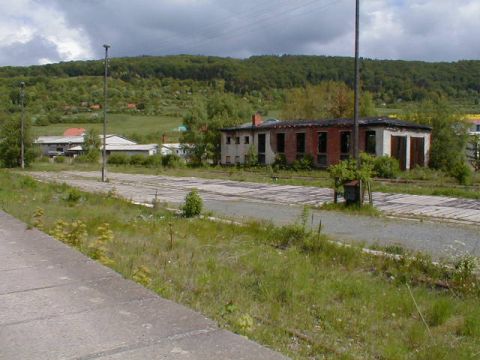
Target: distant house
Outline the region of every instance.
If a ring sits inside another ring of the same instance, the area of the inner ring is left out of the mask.
[[[271,119],[265,121],[257,114],[252,117],[252,122],[239,126],[221,129],[221,164],[244,164],[248,159],[249,151],[253,151],[257,154],[259,164],[273,164],[277,156],[282,155],[288,164],[308,156],[312,157],[314,166],[321,168],[325,168],[350,157],[353,152],[352,139],[353,119],[343,119],[283,121]],[[378,156],[387,155],[398,159],[403,170],[410,169],[416,166],[424,166],[428,164],[431,131],[431,127],[386,117],[373,117],[359,119],[359,151]]]
[[[107,156],[108,156],[114,153],[119,155],[119,153],[131,156],[132,155],[141,155],[150,156],[154,155],[158,153],[158,144],[121,144],[109,143],[107,138],[106,150]],[[83,146],[76,146],[67,150],[66,155],[76,156],[83,153]],[[99,149],[103,150],[103,144]]]
[[[187,159],[188,155],[188,148],[192,146],[187,144],[173,143],[165,143],[161,145],[160,151],[161,155],[168,155],[173,154],[178,156],[184,159]]]
[[[84,138],[83,136],[78,135],[76,136],[40,136],[33,142],[40,148],[42,155],[47,156],[68,155],[72,156],[80,154],[83,150]],[[110,145],[137,145],[135,142],[117,135],[107,135],[106,139],[107,147]],[[102,135],[98,136],[102,139]]]
[[[70,128],[66,130],[65,130],[63,134],[65,136],[82,136],[85,134],[86,130],[83,128]]]
[[[470,135],[480,135],[480,115],[476,116],[473,116],[468,118],[467,120],[470,124]]]

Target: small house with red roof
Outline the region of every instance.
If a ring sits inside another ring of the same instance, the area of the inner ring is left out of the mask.
[[[63,134],[65,136],[82,136],[85,134],[86,130],[83,128],[70,128],[66,130],[65,130]]]

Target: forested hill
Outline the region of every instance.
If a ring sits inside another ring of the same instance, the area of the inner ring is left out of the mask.
[[[206,81],[224,79],[225,90],[241,94],[255,90],[266,90],[274,88],[289,88],[318,83],[325,80],[343,81],[351,86],[353,77],[353,58],[317,56],[256,56],[245,59],[239,59],[203,56],[179,55],[178,56],[122,58],[111,58],[111,76],[126,81],[141,78],[162,78],[167,77],[184,80],[188,79]],[[414,61],[379,60],[363,59],[362,64],[362,85],[364,89],[372,92],[377,99],[383,99],[388,102],[393,101],[399,98],[406,101],[420,100],[432,92],[442,93],[450,97],[478,97],[480,92],[480,61],[466,61],[434,63]],[[40,66],[20,67],[0,67],[0,78],[25,77],[58,77],[103,76],[103,61],[75,61]]]

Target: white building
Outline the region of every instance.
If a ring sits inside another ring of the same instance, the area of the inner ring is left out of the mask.
[[[66,155],[71,156],[75,156],[83,153],[84,136],[41,136],[36,139],[34,143],[40,147],[43,155],[48,156]],[[158,144],[138,144],[135,142],[118,135],[106,135],[106,147],[107,155],[114,152],[117,153],[124,153],[128,155],[142,154],[147,155],[155,155],[158,151]],[[101,143],[100,149],[103,149],[103,136],[99,135]]]

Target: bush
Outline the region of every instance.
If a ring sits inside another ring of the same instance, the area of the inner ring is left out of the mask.
[[[273,166],[276,169],[285,169],[287,168],[287,164],[286,157],[284,154],[277,154],[275,158],[275,160]]]
[[[65,156],[56,156],[54,159],[55,163],[65,163]]]
[[[302,159],[294,161],[292,165],[292,169],[296,171],[303,170],[311,170],[313,166],[314,160],[312,156],[308,154],[309,155],[305,155]]]
[[[108,164],[117,165],[125,165],[129,164],[129,159],[128,155],[122,153],[119,153],[115,154],[111,154],[108,158]]]
[[[187,195],[185,199],[185,203],[182,207],[182,211],[184,216],[190,218],[188,217],[192,217],[200,215],[202,211],[203,205],[203,201],[197,191],[198,190],[191,190]]]
[[[162,157],[162,165],[165,167],[171,168],[175,168],[183,166],[183,162],[181,158],[178,156],[174,154],[167,154]]]
[[[399,160],[388,156],[382,156],[376,157],[373,161],[373,170],[376,176],[383,178],[393,178],[397,177],[400,172]]]
[[[98,162],[100,158],[100,151],[91,150],[86,153],[78,156],[74,158],[74,162],[77,163],[98,163]]]
[[[74,163],[86,163],[90,162],[86,155],[82,155],[84,154],[77,156],[74,158]]]
[[[80,191],[75,188],[72,188],[67,194],[64,199],[68,202],[71,203],[76,203],[81,199],[82,195]]]
[[[457,180],[459,184],[466,185],[470,185],[472,182],[472,178],[473,176],[472,171],[468,164],[464,161],[458,161],[450,170],[449,172],[451,176]]]
[[[147,156],[143,164],[144,166],[154,168],[161,167],[162,165],[162,160],[163,160],[161,155],[157,154],[158,155]]]
[[[271,231],[269,232],[270,236],[269,243],[273,246],[278,248],[285,249],[294,246],[302,247],[307,239],[310,235],[310,232],[306,231],[303,225],[299,224],[292,224],[279,227],[273,227]]]
[[[129,160],[130,165],[139,166],[143,165],[144,164],[146,160],[146,156],[141,154],[135,154],[137,155],[132,155]]]

